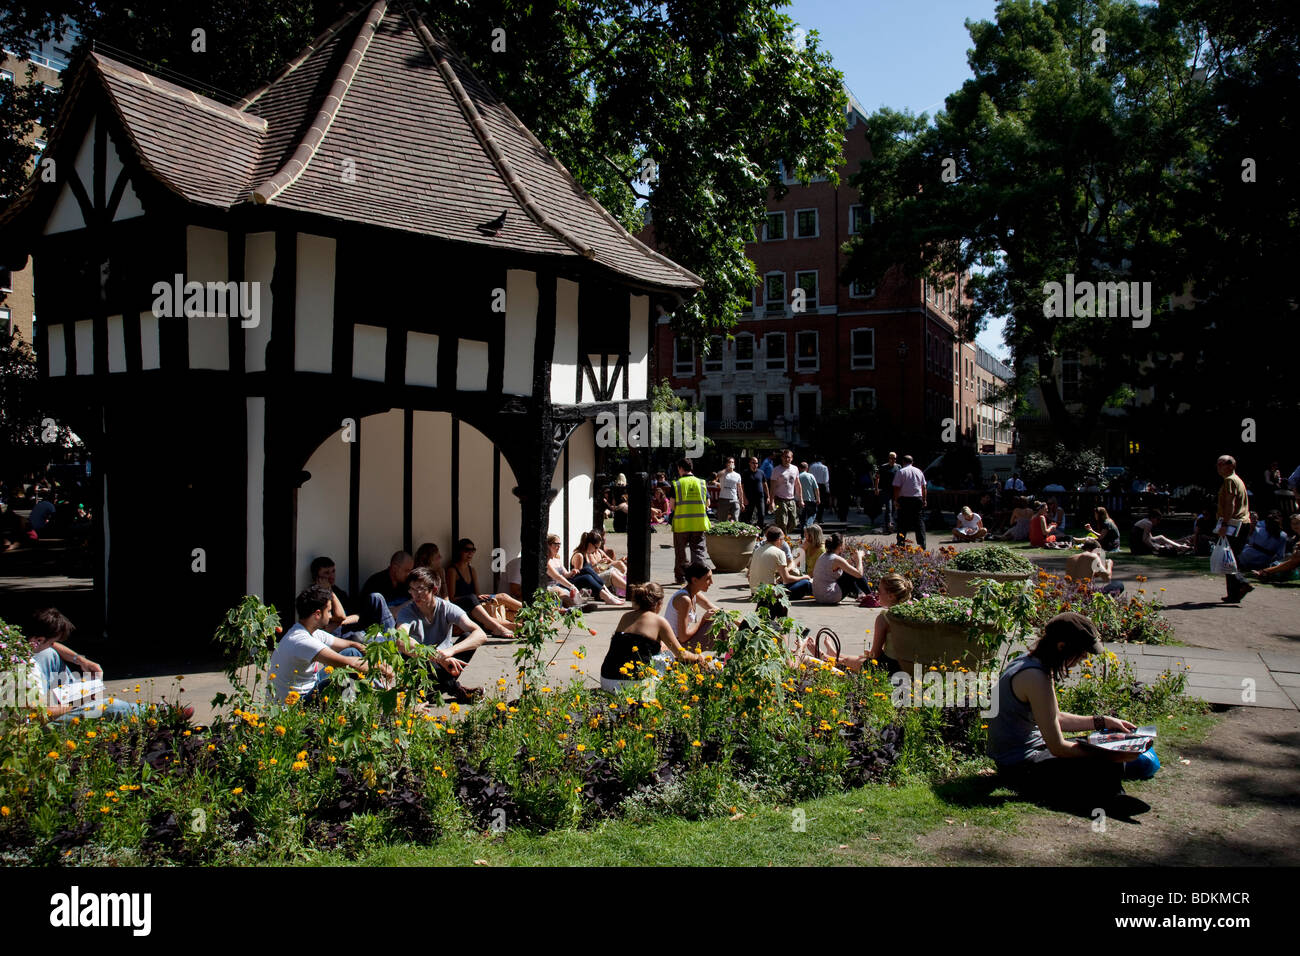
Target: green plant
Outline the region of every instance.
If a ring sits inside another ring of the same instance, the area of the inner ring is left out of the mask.
[[[1034,572],[1034,565],[1026,558],[1001,545],[989,545],[963,550],[950,560],[946,567],[953,570],[968,572],[979,572],[1009,574],[1028,574]]]
[[[887,612],[891,618],[908,623],[919,624],[925,623],[946,624],[967,627],[972,623],[973,616],[972,599],[939,595],[933,595],[896,605]]]
[[[720,522],[712,522],[708,534],[722,536],[730,536],[746,538],[757,538],[761,530],[755,526],[743,522],[731,521],[722,521]]]
[[[277,637],[282,631],[277,610],[272,606],[265,605],[256,595],[246,595],[236,607],[230,610],[215,632],[214,641],[221,650],[225,665],[225,674],[241,699],[251,700],[273,653]],[[226,694],[218,694],[213,701],[213,706],[221,706],[229,700]],[[252,673],[246,677],[245,671],[250,668]]]

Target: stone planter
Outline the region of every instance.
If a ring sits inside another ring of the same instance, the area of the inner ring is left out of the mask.
[[[890,611],[886,611],[889,627],[884,653],[899,662],[903,670],[911,675],[914,664],[919,664],[924,672],[931,666],[966,667],[973,670],[994,658],[984,647],[969,640],[967,627],[961,625],[942,623],[900,621]]]
[[[948,568],[944,568],[942,572],[948,597],[975,597],[974,582],[978,580],[992,580],[1000,583],[1011,581],[1028,581],[1034,576],[1034,571],[1011,573],[994,572],[964,571]]]
[[[730,573],[746,571],[757,543],[755,538],[747,536],[717,535],[705,532],[705,542],[709,557],[717,572]]]

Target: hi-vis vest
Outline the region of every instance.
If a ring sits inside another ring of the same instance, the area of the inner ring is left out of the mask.
[[[671,515],[673,532],[709,531],[710,525],[707,515],[707,489],[703,480],[695,477],[676,478],[672,483],[675,499],[674,508]]]

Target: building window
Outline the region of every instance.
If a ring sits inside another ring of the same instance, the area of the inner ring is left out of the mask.
[[[862,218],[863,206],[859,204],[854,204],[849,207],[848,224],[848,235],[857,235],[861,233],[862,227]]]
[[[14,75],[12,72],[4,70],[0,70],[0,80],[6,80],[10,82],[14,82]]]
[[[771,273],[765,276],[765,312],[784,312],[786,307],[786,279],[784,273]]]
[[[754,419],[753,415],[754,395],[736,395],[736,421],[752,422]]]
[[[875,286],[870,287],[866,287],[861,281],[855,280],[850,283],[850,296],[856,298],[866,298],[873,297],[876,292]]]
[[[723,416],[722,395],[704,395],[704,402],[705,420],[712,422],[721,421]]]
[[[851,334],[851,369],[874,369],[874,329],[854,329]]]
[[[777,241],[786,239],[785,222],[786,212],[767,212],[763,238],[764,241]]]
[[[688,377],[694,375],[694,348],[693,343],[690,339],[682,338],[677,338],[674,343],[674,376],[679,377]]]
[[[723,336],[710,336],[708,340],[708,351],[703,357],[703,371],[708,372],[721,371],[723,367],[724,341]]]
[[[797,210],[795,214],[796,222],[795,238],[816,238],[819,233],[818,211],[814,208]]]
[[[786,337],[784,333],[767,333],[764,344],[766,356],[765,368],[769,370],[785,370],[787,366],[786,359]]]
[[[819,309],[818,288],[818,274],[817,270],[796,272],[796,288],[804,290],[804,311],[815,312]]]
[[[850,407],[856,410],[874,410],[876,403],[876,393],[874,388],[857,388],[850,391]]]
[[[766,396],[766,403],[767,421],[772,422],[779,418],[783,418],[785,414],[785,395],[781,393],[771,393]]]
[[[0,292],[12,292],[12,271],[8,268],[0,267]]]
[[[1081,396],[1080,375],[1080,357],[1077,351],[1065,351],[1062,356],[1061,384],[1062,388],[1061,395],[1062,399],[1067,402],[1079,401]]]
[[[736,356],[735,361],[735,371],[751,371],[754,367],[754,335],[744,333],[736,336],[735,341]]]
[[[6,336],[10,333],[11,317],[11,313],[9,309],[0,308],[0,336]]]
[[[815,331],[799,331],[796,336],[796,369],[800,371],[817,371],[819,367],[819,333]]]

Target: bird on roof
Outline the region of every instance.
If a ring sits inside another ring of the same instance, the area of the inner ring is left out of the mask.
[[[503,210],[499,216],[485,223],[480,224],[476,227],[485,235],[494,236],[499,235],[505,224],[508,210]]]

